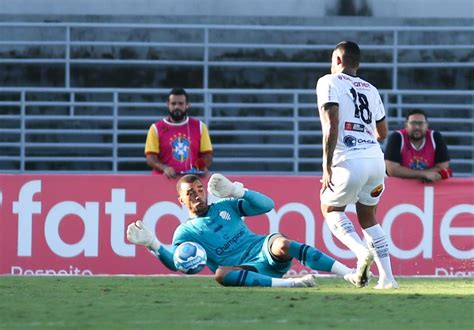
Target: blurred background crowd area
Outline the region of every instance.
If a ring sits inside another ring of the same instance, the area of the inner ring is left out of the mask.
[[[401,129],[406,111],[415,108],[427,111],[431,128],[441,131],[447,142],[456,176],[473,176],[474,132],[474,2],[458,0],[448,3],[435,0],[391,1],[348,0],[226,1],[57,1],[53,0],[11,1],[0,2],[0,171],[7,173],[65,172],[70,173],[148,173],[143,152],[147,129],[151,123],[167,114],[165,99],[170,89],[177,86],[184,87],[190,94],[191,114],[208,124],[214,148],[213,171],[242,174],[321,174],[321,134],[314,91],[316,79],[329,72],[331,51],[340,40],[353,40],[361,44],[362,62],[359,74],[379,88],[386,108],[390,130]]]

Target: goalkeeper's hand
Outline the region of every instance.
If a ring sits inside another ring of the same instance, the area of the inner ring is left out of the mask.
[[[208,184],[208,192],[215,196],[220,198],[229,197],[242,198],[245,192],[243,184],[239,182],[232,182],[224,176],[220,174],[213,174],[210,178]]]
[[[141,220],[137,220],[137,221],[130,224],[127,229],[127,239],[132,243],[145,246],[153,250],[157,250],[160,248],[160,244],[153,233],[145,225]]]

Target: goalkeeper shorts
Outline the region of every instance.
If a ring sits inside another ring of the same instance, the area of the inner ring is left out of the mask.
[[[279,237],[286,237],[279,233],[274,233],[267,236],[263,242],[262,246],[259,252],[253,257],[240,266],[245,269],[253,271],[269,276],[273,277],[280,278],[287,273],[290,268],[292,264],[292,259],[285,261],[280,261],[272,255],[271,250],[271,246],[274,240]]]

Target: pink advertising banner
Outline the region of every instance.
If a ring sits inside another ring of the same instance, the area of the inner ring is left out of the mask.
[[[149,227],[154,228],[158,240],[166,246],[170,245],[174,229],[187,218],[187,211],[177,202],[176,182],[160,176],[138,175],[0,175],[0,275],[36,275],[177,274],[168,270],[144,248],[127,242],[125,235],[127,224],[141,218]],[[474,179],[454,178],[433,184],[424,184],[418,181],[387,178],[386,189],[378,208],[378,219],[387,234],[391,248],[392,266],[395,275],[467,276],[474,276]],[[275,209],[264,215],[246,218],[246,222],[253,231],[262,234],[279,231],[291,238],[315,246],[351,267],[356,263],[355,256],[333,237],[324,222],[319,209],[319,178],[299,176],[231,176],[230,178],[244,183],[248,188],[263,192],[275,200]],[[301,273],[309,271],[295,261],[290,273]],[[347,214],[357,224],[354,205],[348,205]],[[210,275],[209,269],[199,274]]]

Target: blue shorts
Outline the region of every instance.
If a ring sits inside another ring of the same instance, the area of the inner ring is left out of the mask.
[[[273,242],[277,237],[286,237],[279,233],[274,233],[267,236],[263,242],[261,249],[252,259],[239,266],[245,269],[257,272],[272,277],[281,278],[284,274],[288,272],[292,264],[292,259],[285,261],[279,261],[271,254],[270,249]]]

